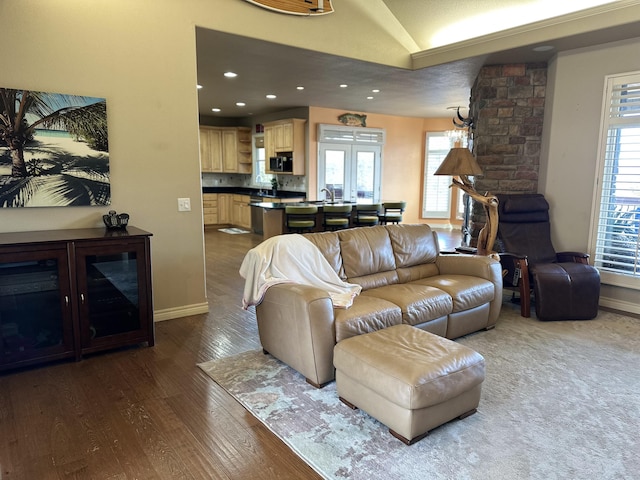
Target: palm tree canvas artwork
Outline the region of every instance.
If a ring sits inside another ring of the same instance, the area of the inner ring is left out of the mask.
[[[110,204],[110,190],[106,100],[102,98],[4,88],[0,88],[0,207],[102,206]]]

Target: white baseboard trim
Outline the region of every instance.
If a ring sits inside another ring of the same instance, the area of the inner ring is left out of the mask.
[[[599,303],[601,306],[617,310],[636,314],[640,314],[640,304],[634,303],[629,302],[601,296],[599,300]]]
[[[161,310],[154,310],[154,322],[158,322],[172,319],[201,314],[205,314],[209,312],[209,306],[207,302],[203,303],[170,308]]]

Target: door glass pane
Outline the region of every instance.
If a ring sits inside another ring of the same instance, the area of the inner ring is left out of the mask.
[[[360,200],[365,199],[363,200],[373,201],[374,196],[375,162],[375,156],[374,152],[366,151],[356,151],[356,177],[357,199]]]
[[[136,252],[123,252],[118,254],[102,255],[89,255],[85,257],[87,276],[87,290],[90,325],[90,335],[92,339],[140,329],[137,265]]]
[[[53,259],[0,263],[0,336],[2,357],[0,363],[6,363],[24,358],[37,357],[39,349],[60,347],[63,351],[63,316],[58,277],[58,261]]]
[[[325,183],[324,187],[334,192],[334,196],[336,200],[344,198],[345,161],[345,150],[331,150],[327,149],[325,152]]]

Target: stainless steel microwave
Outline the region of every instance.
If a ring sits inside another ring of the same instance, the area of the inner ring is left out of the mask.
[[[269,167],[270,171],[275,172],[291,173],[293,169],[293,163],[291,157],[283,156],[276,156],[274,157],[270,157],[269,162]]]

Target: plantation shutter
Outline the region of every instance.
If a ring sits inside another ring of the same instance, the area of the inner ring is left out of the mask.
[[[318,128],[318,141],[322,143],[343,143],[377,145],[384,145],[385,141],[385,130],[383,129],[362,127],[344,126],[325,124],[320,124]]]
[[[640,214],[640,72],[634,74],[608,77],[606,83],[601,141],[599,151],[599,175],[600,197],[598,202],[596,220],[592,228],[591,245],[594,252],[594,264],[601,272],[604,282],[640,288],[640,238],[639,234]]]
[[[425,158],[426,160],[423,189],[422,218],[443,218],[448,219],[450,215],[451,189],[452,177],[439,175],[435,176],[434,174],[450,150],[450,139],[445,132],[434,132],[432,133],[427,133]]]

